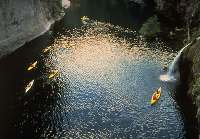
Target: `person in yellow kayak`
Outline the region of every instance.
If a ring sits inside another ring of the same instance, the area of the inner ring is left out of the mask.
[[[153,99],[156,100],[157,100],[158,95],[160,94],[158,90],[156,90],[156,94],[154,96],[153,94]]]
[[[151,104],[155,104],[159,99],[161,95],[161,87],[155,91],[152,96],[151,100]]]
[[[29,71],[36,67],[37,63],[37,61],[36,61],[30,65],[27,69]]]

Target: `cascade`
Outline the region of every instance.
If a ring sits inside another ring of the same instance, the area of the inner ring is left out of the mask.
[[[179,51],[177,55],[174,59],[170,65],[168,69],[168,71],[165,75],[161,75],[160,78],[160,80],[165,81],[176,81],[179,77],[179,72],[178,65],[180,57],[184,49],[191,45],[192,44],[194,43],[192,42],[188,44]]]

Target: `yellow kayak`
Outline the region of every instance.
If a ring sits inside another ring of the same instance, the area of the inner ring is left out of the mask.
[[[36,67],[37,63],[37,61],[36,61],[30,65],[27,70],[29,71]]]
[[[83,16],[82,18],[81,16],[81,20],[83,24],[88,24],[86,23],[90,20],[87,16]]]
[[[25,93],[27,93],[32,87],[34,83],[34,80],[33,80],[30,82],[29,83],[25,88]]]
[[[153,94],[151,98],[151,105],[155,104],[159,99],[161,95],[162,90],[161,87],[160,88],[156,90]]]
[[[43,53],[45,53],[51,49],[51,46],[48,47],[44,49],[43,48]]]
[[[56,70],[52,70],[51,73],[48,78],[50,79],[59,74],[57,73],[60,71]]]
[[[82,22],[83,21],[88,20],[90,19],[86,16],[85,16],[81,17]]]

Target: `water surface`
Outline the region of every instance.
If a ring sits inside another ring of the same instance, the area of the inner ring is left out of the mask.
[[[10,100],[5,102],[8,106],[7,112],[10,116],[8,122],[10,126],[6,132],[11,133],[16,138],[81,138],[141,138],[183,138],[186,132],[184,126],[184,118],[181,113],[179,107],[174,99],[174,83],[160,82],[159,77],[163,72],[163,66],[170,63],[175,55],[173,51],[166,47],[164,43],[159,41],[147,43],[133,31],[125,28],[107,23],[90,20],[89,23],[76,28],[71,29],[67,28],[58,34],[56,38],[50,38],[50,43],[40,41],[36,40],[26,48],[22,48],[15,53],[2,63],[1,74],[5,80],[1,82],[1,88]],[[150,105],[150,99],[154,90],[161,86],[163,90],[162,96],[157,104],[153,106]],[[35,83],[28,93],[24,93],[24,86],[34,78]],[[29,72],[26,69],[30,63],[36,60],[38,61],[37,68]],[[59,70],[59,75],[52,79],[48,79],[50,72],[55,69]],[[45,54],[42,48],[47,48],[49,49]],[[16,64],[7,65],[6,62],[12,62]]]

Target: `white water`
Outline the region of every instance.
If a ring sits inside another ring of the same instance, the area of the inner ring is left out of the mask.
[[[177,55],[174,59],[172,63],[170,64],[167,74],[163,75],[160,76],[160,80],[165,81],[177,81],[179,78],[179,74],[178,63],[181,55],[184,49],[191,45],[191,43],[188,44],[179,51]]]
[[[69,0],[62,0],[62,7],[66,9],[69,8],[69,7],[71,3]]]

